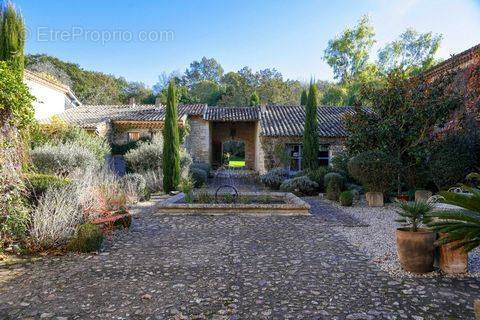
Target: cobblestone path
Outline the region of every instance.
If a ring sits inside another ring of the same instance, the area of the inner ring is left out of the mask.
[[[314,205],[314,215],[310,217],[173,216],[155,216],[153,207],[140,207],[129,232],[119,232],[99,255],[69,255],[61,257],[47,257],[35,263],[13,266],[0,272],[0,319],[36,319],[40,318],[63,319],[473,319],[472,307],[474,296],[478,295],[480,284],[478,280],[470,279],[456,280],[448,278],[418,279],[396,279],[379,270],[354,248],[332,230],[331,226],[343,223],[353,227],[357,223],[347,216],[335,216],[338,212],[328,205],[312,198],[308,202]]]

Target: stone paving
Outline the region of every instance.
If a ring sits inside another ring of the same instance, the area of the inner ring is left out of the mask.
[[[480,281],[473,279],[458,280],[449,278],[417,279],[396,279],[379,270],[363,255],[332,230],[333,225],[359,226],[357,221],[320,200],[308,198],[313,207],[313,215],[308,217],[176,216],[154,216],[154,204],[145,204],[135,210],[136,214],[131,229],[126,232],[118,232],[99,255],[69,255],[61,257],[47,257],[31,264],[12,266],[0,273],[0,319],[37,319],[41,318],[62,319],[473,319],[473,297],[479,293]]]

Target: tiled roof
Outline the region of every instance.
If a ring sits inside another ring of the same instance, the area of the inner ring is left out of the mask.
[[[264,136],[303,136],[305,112],[305,107],[301,106],[267,106],[261,115],[261,134]],[[325,137],[344,137],[348,136],[343,124],[343,117],[347,114],[351,114],[355,111],[353,107],[340,107],[320,106],[317,110],[317,117],[318,121],[319,135]]]
[[[145,105],[83,105],[85,106],[69,109],[57,116],[63,120],[70,123],[85,127],[91,126],[103,122],[111,120],[114,121],[163,121],[165,117],[165,106]],[[179,116],[180,118],[186,115],[203,115],[206,105],[202,104],[194,104],[192,105],[179,105],[178,110]]]
[[[475,56],[480,54],[480,44],[473,47],[455,55],[448,59],[439,63],[431,68],[427,70],[423,73],[423,76],[430,77],[434,77],[441,74],[454,70],[469,64]]]
[[[201,116],[208,121],[233,122],[260,121],[262,136],[302,136],[304,129],[305,108],[301,106],[276,106],[254,107],[210,107],[200,104],[178,106],[179,118],[188,115]],[[93,127],[100,123],[108,121],[164,121],[165,115],[165,107],[152,105],[103,105],[87,106],[73,108],[65,111],[58,116],[67,122],[84,127]],[[325,137],[344,137],[348,135],[343,125],[343,116],[354,112],[353,107],[331,107],[324,106],[317,108],[319,135]]]
[[[205,112],[204,119],[210,121],[220,121],[225,122],[240,121],[238,122],[247,121],[259,121],[259,108],[255,107],[208,107]]]

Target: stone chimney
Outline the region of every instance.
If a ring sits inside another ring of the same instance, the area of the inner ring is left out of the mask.
[[[136,98],[132,97],[129,99],[129,103],[131,106],[135,106],[136,104],[135,99]]]
[[[162,105],[161,100],[161,98],[160,97],[156,97],[155,102],[155,107],[160,107]]]

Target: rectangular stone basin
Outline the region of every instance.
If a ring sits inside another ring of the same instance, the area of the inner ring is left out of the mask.
[[[243,192],[238,195],[244,199],[252,198],[252,200],[263,196],[272,197],[272,203],[206,203],[185,203],[185,195],[181,193],[168,199],[162,203],[158,205],[156,213],[164,215],[170,214],[173,215],[251,215],[260,216],[269,215],[292,216],[304,216],[309,215],[310,205],[298,197],[291,193],[275,192]],[[213,192],[211,197],[214,198]]]

